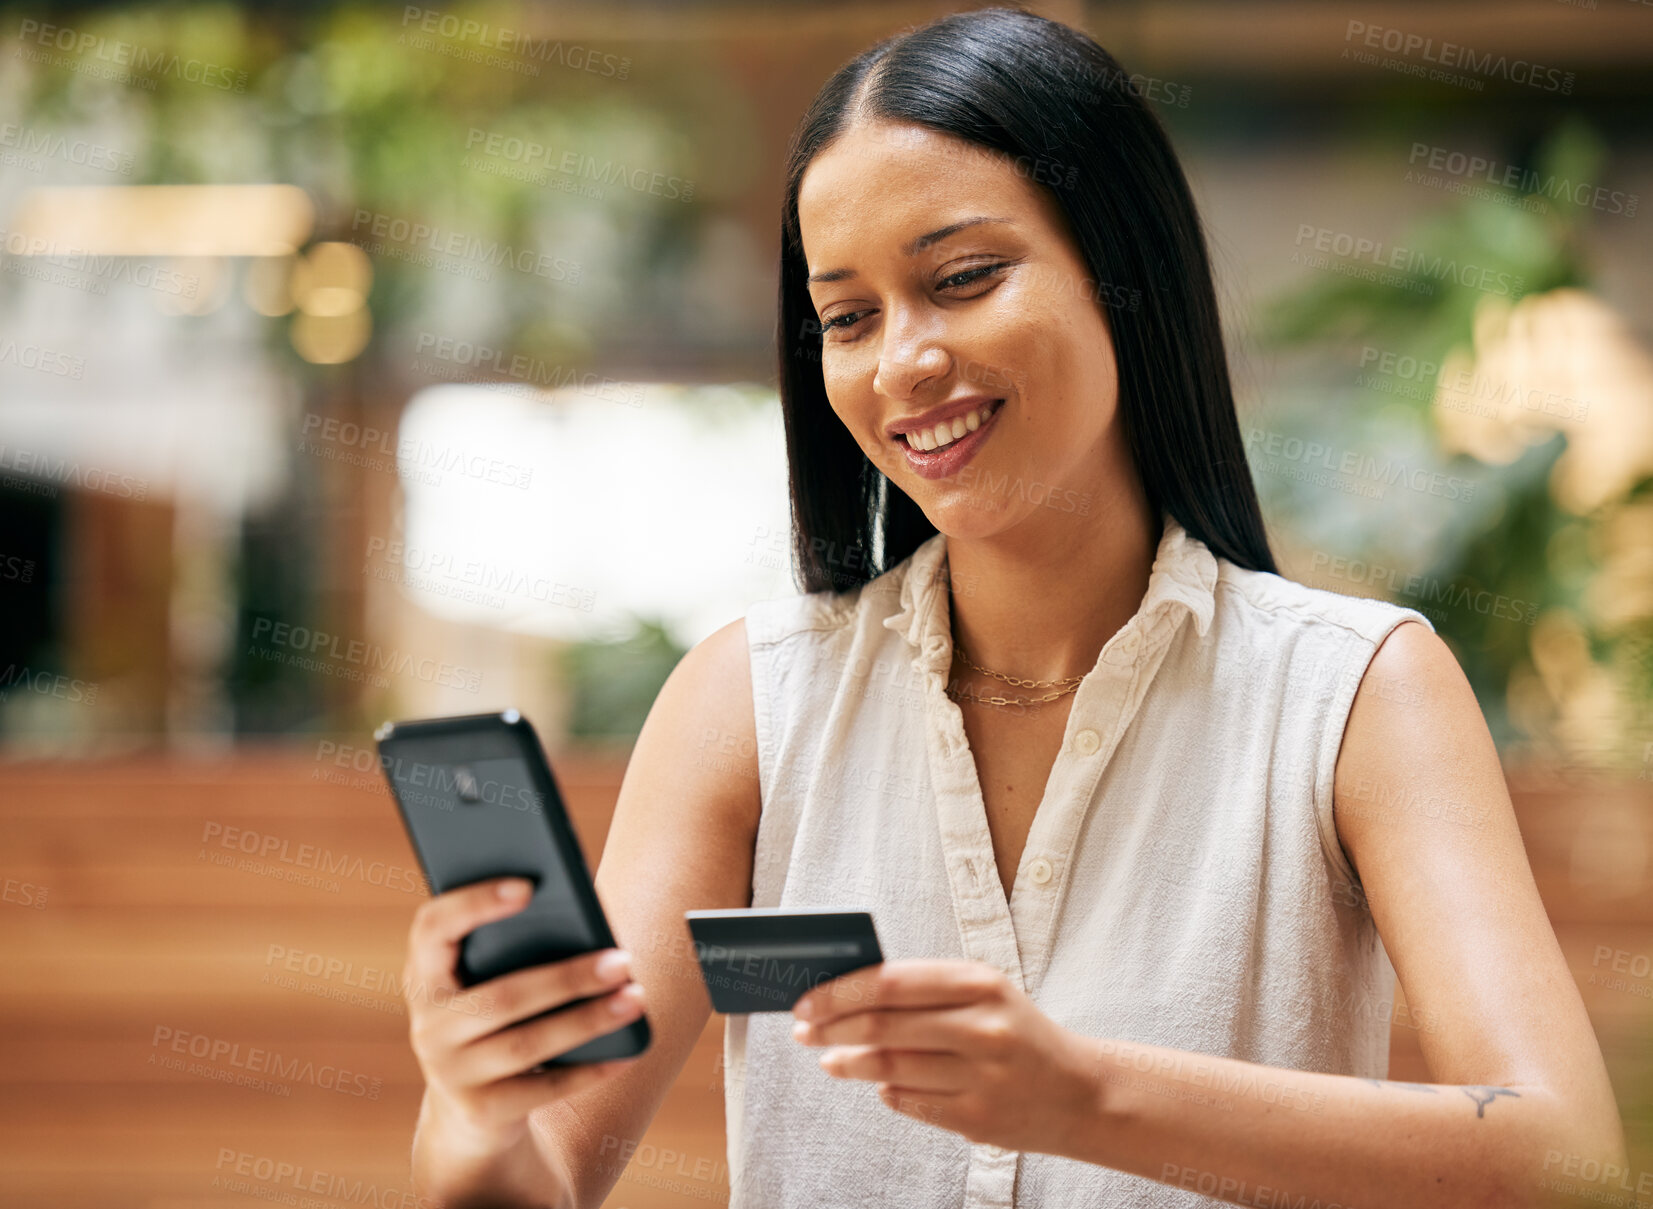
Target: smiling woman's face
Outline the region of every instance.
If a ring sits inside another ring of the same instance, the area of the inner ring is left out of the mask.
[[[829,403],[871,461],[916,502],[936,527],[953,538],[988,537],[1021,525],[1098,515],[1097,495],[1111,496],[1131,467],[1117,413],[1117,376],[1111,339],[1093,282],[1058,203],[1005,157],[921,126],[880,123],[853,127],[813,160],[800,182],[798,213],[813,302],[822,325],[822,372]],[[921,447],[954,433],[965,435],[923,451],[891,429],[929,420],[914,440]]]

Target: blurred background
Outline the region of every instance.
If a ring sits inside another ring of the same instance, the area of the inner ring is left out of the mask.
[[[758,600],[794,592],[773,333],[782,159],[792,127],[831,70],[875,40],[964,5],[926,3],[288,4],[0,4],[0,1202],[19,1207],[401,1203],[420,1085],[397,984],[408,922],[425,891],[374,762],[370,731],[385,718],[521,708],[547,740],[594,867],[635,731],[680,654]],[[1604,1046],[1639,1176],[1653,1168],[1653,223],[1653,5],[1635,0],[1218,4],[1063,2],[1029,6],[1089,31],[1120,59],[1172,133],[1209,226],[1248,451],[1284,573],[1314,586],[1397,601],[1427,613],[1466,669],[1502,753],[1538,883]],[[607,1203],[641,1208],[727,1200],[716,1015],[658,1119]],[[1411,1017],[1394,1005],[1393,1075],[1427,1080]]]

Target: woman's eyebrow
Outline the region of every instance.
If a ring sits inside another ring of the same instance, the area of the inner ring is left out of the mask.
[[[903,254],[912,256],[936,242],[970,226],[988,222],[1013,223],[1013,219],[1006,217],[976,216],[952,223],[920,236],[903,247]],[[806,285],[844,280],[857,276],[855,269],[841,268],[810,274],[806,280]]]

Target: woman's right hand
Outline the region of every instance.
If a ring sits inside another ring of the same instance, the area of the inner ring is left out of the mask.
[[[642,987],[630,980],[629,955],[618,949],[605,949],[510,973],[465,989],[456,975],[461,940],[481,925],[515,914],[527,904],[532,885],[523,878],[503,878],[467,886],[429,899],[417,911],[410,931],[408,959],[403,973],[412,1045],[427,1085],[416,1148],[428,1162],[418,1164],[434,1175],[450,1155],[454,1166],[474,1172],[520,1148],[528,1137],[528,1117],[533,1109],[591,1087],[618,1072],[633,1059],[558,1067],[546,1073],[529,1073],[537,1064],[610,1032],[643,1014]],[[600,998],[536,1019],[541,1013],[593,995]]]

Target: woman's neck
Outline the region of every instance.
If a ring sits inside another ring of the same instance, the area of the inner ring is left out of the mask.
[[[953,634],[975,663],[1017,677],[1049,681],[1090,672],[1104,645],[1140,608],[1162,533],[1162,517],[1150,508],[1139,484],[1133,483],[1113,496],[1098,500],[1088,516],[1052,510],[1003,533],[980,539],[947,539]]]

